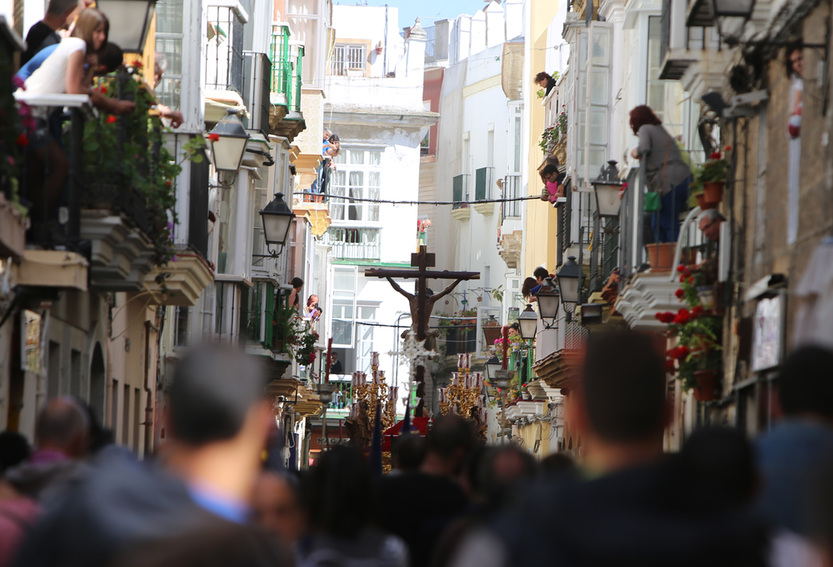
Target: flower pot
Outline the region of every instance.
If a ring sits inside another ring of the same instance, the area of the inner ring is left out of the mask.
[[[676,243],[671,242],[667,243],[657,243],[645,245],[648,251],[650,264],[653,271],[671,270],[674,258],[676,247]]]
[[[484,335],[488,346],[494,345],[492,344],[501,337],[501,330],[500,326],[496,326],[486,327],[484,325],[483,329]]]
[[[693,389],[695,399],[700,402],[714,401],[718,397],[718,371],[713,369],[711,370],[701,370],[693,372],[697,384]]]
[[[717,203],[710,202],[706,200],[705,192],[701,192],[694,195],[696,199],[697,204],[701,210],[704,210],[716,208]]]
[[[705,202],[716,205],[722,201],[722,195],[725,182],[705,182],[703,186],[703,191]]]

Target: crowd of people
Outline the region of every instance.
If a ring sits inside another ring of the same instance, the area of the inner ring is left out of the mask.
[[[820,347],[802,347],[788,357],[777,380],[782,420],[753,445],[740,430],[718,427],[694,430],[677,453],[663,453],[663,434],[670,417],[663,360],[649,335],[614,330],[589,336],[582,365],[565,386],[567,427],[577,440],[576,460],[562,451],[537,460],[526,450],[513,444],[484,445],[470,422],[454,415],[435,418],[427,438],[405,431],[392,446],[391,472],[383,476],[357,447],[336,446],[324,452],[307,471],[284,470],[272,406],[262,395],[266,379],[258,363],[232,347],[214,345],[195,348],[181,360],[165,394],[164,439],[153,457],[141,462],[113,442],[89,408],[74,398],[51,399],[38,417],[34,449],[17,433],[0,433],[0,566],[292,566],[464,567],[468,566],[591,565],[826,565],[833,559],[833,495],[829,460],[833,455],[833,353]]]

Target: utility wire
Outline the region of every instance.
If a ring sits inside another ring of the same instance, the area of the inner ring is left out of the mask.
[[[465,205],[465,206],[484,203],[500,203],[533,200],[539,200],[541,195],[502,199],[487,199],[472,201],[402,201],[364,198],[341,196],[329,194],[325,195],[301,191],[292,193],[295,195],[309,195],[326,197],[327,201],[336,199],[340,200],[356,202],[366,202],[382,204],[407,205]]]

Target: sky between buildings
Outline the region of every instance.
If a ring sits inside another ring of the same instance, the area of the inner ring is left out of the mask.
[[[399,8],[399,29],[413,24],[416,17],[420,17],[423,28],[433,25],[435,20],[454,18],[461,14],[473,14],[487,5],[483,0],[336,0],[335,4],[348,5],[388,6]]]

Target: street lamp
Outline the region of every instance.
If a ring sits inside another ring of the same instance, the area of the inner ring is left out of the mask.
[[[109,21],[109,29],[108,40],[119,46],[124,52],[137,53],[143,52],[149,28],[155,10],[156,0],[98,0],[96,4],[97,8],[106,15]]]
[[[534,339],[537,331],[538,317],[533,309],[531,304],[527,304],[526,309],[520,314],[518,319],[521,337],[526,341]]]
[[[545,284],[542,288],[536,295],[540,317],[546,329],[555,327],[560,300],[560,293],[550,278],[545,278]]]
[[[558,287],[560,291],[561,300],[564,305],[565,311],[569,313],[572,312],[575,306],[580,300],[580,294],[582,275],[581,267],[577,264],[575,256],[570,256],[567,261],[563,264],[561,269],[555,274],[558,281]]]
[[[615,160],[609,160],[606,167],[602,167],[598,178],[592,180],[591,183],[594,189],[596,200],[596,210],[599,216],[604,217],[618,217],[621,206],[621,200],[619,193],[622,187],[623,183],[619,178]]]
[[[496,356],[492,356],[485,364],[485,368],[487,377],[491,381],[497,379],[497,372],[502,369],[502,364],[500,359]]]
[[[283,193],[276,193],[274,198],[265,208],[260,211],[263,225],[264,237],[268,249],[271,255],[276,257],[278,253],[272,251],[268,248],[270,244],[281,246],[285,244],[288,237],[288,233],[295,215],[289,208],[283,199]]]
[[[208,135],[212,158],[215,168],[219,171],[233,174],[238,171],[242,163],[248,141],[250,136],[237,114],[237,109],[228,109],[226,115],[215,126]]]

